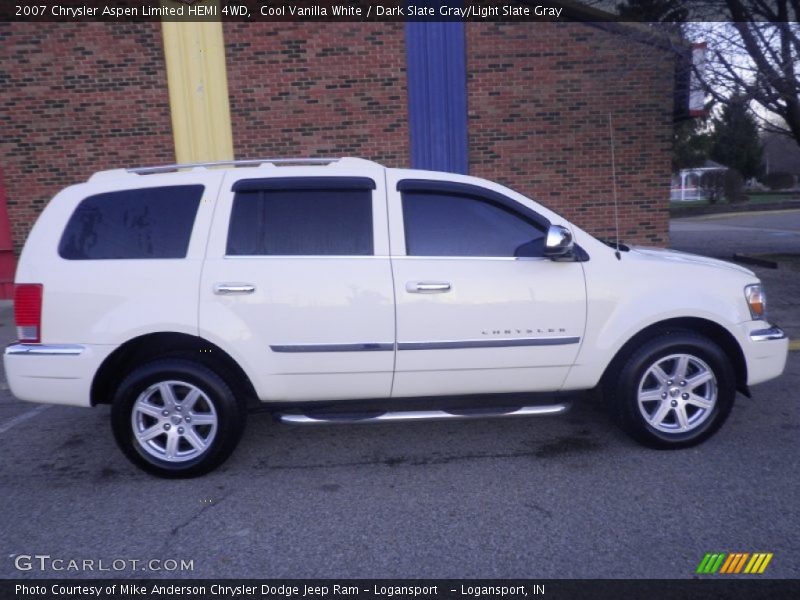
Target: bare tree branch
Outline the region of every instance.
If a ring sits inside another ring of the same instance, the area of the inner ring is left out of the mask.
[[[715,4],[726,6],[729,22],[695,26],[695,33],[709,45],[708,62],[704,73],[695,73],[702,81],[705,91],[719,104],[724,106],[735,93],[742,92],[760,107],[757,116],[764,129],[772,131],[785,127],[782,132],[789,133],[800,146],[800,25],[796,22],[800,13],[800,0],[718,0]],[[709,0],[705,5],[709,9],[715,0]]]

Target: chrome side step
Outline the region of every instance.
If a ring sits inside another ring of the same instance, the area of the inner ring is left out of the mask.
[[[382,412],[377,414],[363,413],[333,413],[312,415],[308,414],[286,413],[279,413],[275,415],[282,423],[299,424],[369,423],[415,421],[452,420],[460,420],[482,418],[500,418],[534,416],[555,415],[565,413],[570,407],[570,403],[559,403],[550,405],[524,406],[506,412],[490,411],[483,409],[473,411],[451,412],[442,410],[392,411]]]

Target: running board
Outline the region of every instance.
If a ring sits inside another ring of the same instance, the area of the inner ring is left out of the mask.
[[[331,413],[314,415],[290,413],[279,413],[275,415],[282,423],[296,424],[368,423],[415,421],[458,420],[481,418],[499,418],[533,416],[555,415],[565,413],[570,407],[569,402],[550,405],[524,406],[504,412],[493,410],[479,409],[470,411],[466,410],[458,413],[441,410],[399,411],[390,411],[378,413]]]

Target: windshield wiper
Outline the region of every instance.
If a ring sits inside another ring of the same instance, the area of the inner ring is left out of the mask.
[[[596,238],[600,241],[610,247],[616,250],[624,252],[629,252],[631,247],[622,242],[617,243],[616,241],[609,240],[601,238]]]

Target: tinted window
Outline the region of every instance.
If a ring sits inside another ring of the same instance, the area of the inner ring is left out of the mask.
[[[472,196],[437,192],[403,192],[402,198],[407,254],[413,256],[532,257],[542,255],[545,232],[539,224],[495,201]]]
[[[234,198],[227,245],[227,255],[373,255],[372,194],[370,189],[271,189],[267,190],[237,192]]]
[[[79,204],[67,224],[59,245],[59,253],[61,257],[72,260],[185,258],[197,210],[203,191],[203,185],[190,185],[126,190],[100,194],[88,197]]]

